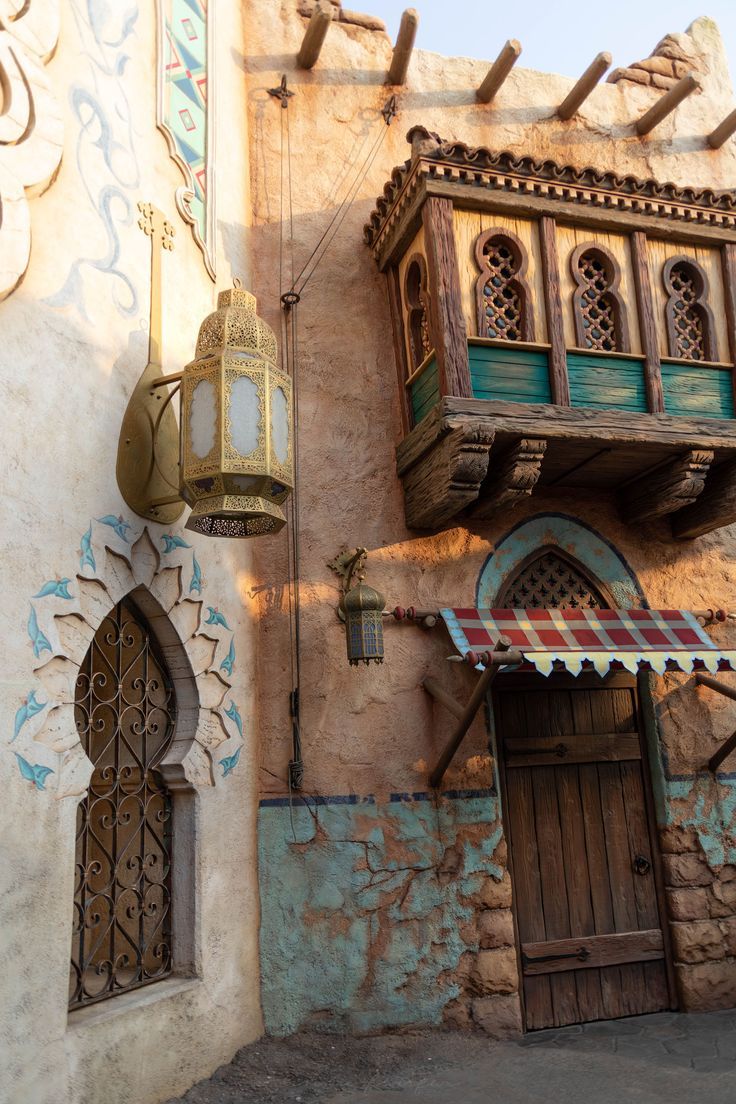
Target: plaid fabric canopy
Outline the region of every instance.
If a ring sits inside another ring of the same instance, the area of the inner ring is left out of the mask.
[[[513,648],[523,652],[525,661],[547,676],[557,664],[576,676],[584,667],[591,667],[604,676],[611,668],[620,666],[634,674],[640,669],[650,669],[662,674],[667,669],[687,672],[702,669],[715,673],[719,670],[736,670],[736,651],[722,651],[710,639],[693,614],[683,610],[531,609],[444,609],[440,611],[455,645],[460,653],[491,650],[500,636],[508,637]]]

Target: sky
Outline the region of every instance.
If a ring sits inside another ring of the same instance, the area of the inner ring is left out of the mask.
[[[615,0],[586,4],[578,0],[519,0],[503,3],[498,0],[355,0],[345,1],[344,7],[353,7],[384,19],[394,41],[403,9],[414,5],[420,16],[416,47],[452,56],[463,56],[493,60],[507,39],[516,37],[522,45],[521,66],[571,77],[578,77],[598,52],[606,50],[612,54],[614,67],[629,64],[648,56],[665,33],[684,30],[698,16],[709,15],[719,26],[730,61],[732,74],[736,77],[736,0]]]

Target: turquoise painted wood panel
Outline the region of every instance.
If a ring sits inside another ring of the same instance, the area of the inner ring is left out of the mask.
[[[423,373],[410,387],[412,412],[414,424],[418,424],[429,411],[439,401],[439,391],[437,367],[436,360],[433,358]]]
[[[698,416],[717,419],[731,419],[735,416],[731,369],[721,369],[698,367],[691,364],[663,364],[661,369],[665,406],[667,414],[694,417]]]
[[[647,411],[643,364],[640,360],[617,358],[608,358],[591,354],[568,353],[567,361],[571,406],[576,407],[643,412]]]
[[[548,357],[546,352],[520,349],[469,345],[469,363],[473,396],[480,399],[535,403],[551,403],[549,379]]]

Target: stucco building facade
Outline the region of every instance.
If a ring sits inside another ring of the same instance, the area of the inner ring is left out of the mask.
[[[587,683],[562,672],[520,693],[542,704],[522,721],[510,673],[478,712],[438,789],[428,779],[457,719],[422,686],[430,676],[463,705],[471,696],[478,672],[446,660],[455,648],[437,611],[497,608],[548,564],[552,596],[510,605],[638,610],[736,611],[730,468],[734,429],[736,146],[706,140],[734,108],[729,72],[717,28],[705,18],[666,38],[648,58],[597,84],[569,120],[557,113],[576,82],[514,65],[489,104],[476,97],[491,63],[413,51],[404,83],[386,85],[394,48],[379,21],[332,6],[332,21],[313,67],[296,65],[313,7],[290,0],[107,5],[37,0],[0,7],[3,65],[10,78],[0,151],[2,375],[6,469],[3,736],[2,1095],[7,1101],[90,1103],[163,1101],[183,1091],[264,1032],[369,1031],[442,1024],[496,1035],[665,1007],[702,1010],[736,1005],[736,775],[733,756],[711,771],[707,763],[735,728],[733,701],[669,666]],[[294,384],[295,485],[283,531],[240,542],[185,529],[188,511],[162,523],[131,510],[116,478],[122,420],[162,324],[160,374],[177,374],[193,359],[200,325],[236,277],[254,294]],[[95,662],[125,687],[124,647],[146,655],[144,730],[167,733],[151,761],[140,840],[125,844],[125,762],[114,760],[121,798],[95,842],[138,878],[148,855],[153,871],[121,920],[101,920],[85,836],[106,763],[93,764]],[[366,578],[387,603],[432,616],[384,620],[385,662],[348,666],[335,557],[364,547]],[[585,344],[571,255],[614,258],[599,304],[610,307],[612,345]],[[534,945],[592,937],[600,931],[637,937],[585,970],[530,973]],[[537,767],[505,740],[611,737],[608,758]],[[485,241],[508,251],[512,339],[486,326]],[[691,280],[697,353],[672,345],[664,271]],[[557,823],[559,866],[523,825],[532,804]],[[697,85],[645,135],[634,124],[690,73]],[[573,915],[577,847],[590,863],[589,916]],[[631,914],[598,916],[592,856],[599,846],[610,913],[624,899]],[[733,620],[700,629],[724,654],[736,646]],[[563,931],[527,933],[564,897]],[[548,793],[535,771],[576,771],[573,796],[558,773]],[[584,802],[591,769],[596,772],[596,816]],[[568,474],[595,454],[597,478]],[[101,922],[110,945],[83,949]],[[514,341],[514,370],[497,370]]]

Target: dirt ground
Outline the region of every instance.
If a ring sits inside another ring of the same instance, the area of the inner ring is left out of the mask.
[[[283,1039],[267,1038],[239,1051],[232,1062],[170,1104],[401,1104],[410,1100],[420,1104],[602,1104],[736,1104],[736,1011],[701,1014],[666,1013],[533,1033],[515,1041],[495,1042],[481,1035],[435,1031],[365,1037],[299,1034]]]

